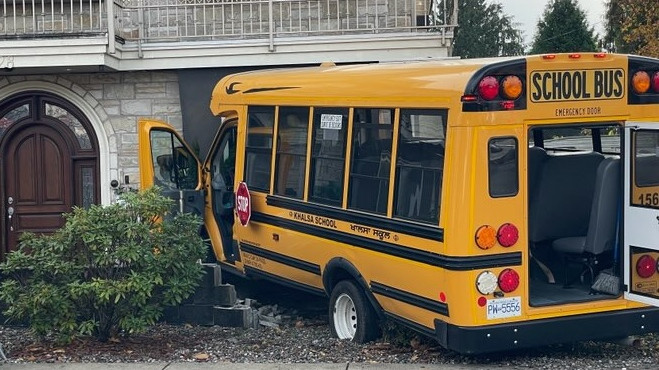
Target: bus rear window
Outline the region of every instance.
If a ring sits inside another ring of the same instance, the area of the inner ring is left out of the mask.
[[[636,131],[633,136],[634,142],[634,179],[636,187],[652,187],[659,186],[659,174],[656,170],[659,165],[659,133],[652,131]]]
[[[490,196],[494,198],[501,197],[513,196],[517,194],[519,189],[518,172],[518,144],[516,139],[511,137],[502,137],[500,138],[494,138],[489,141],[488,148],[488,179]]]

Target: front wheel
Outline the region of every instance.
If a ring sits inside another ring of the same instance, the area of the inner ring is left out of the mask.
[[[329,317],[332,333],[340,339],[345,339],[354,341],[360,343],[364,343],[372,340],[378,337],[379,331],[377,316],[372,306],[368,301],[362,289],[356,285],[353,281],[343,280],[338,283],[334,288],[330,297]]]

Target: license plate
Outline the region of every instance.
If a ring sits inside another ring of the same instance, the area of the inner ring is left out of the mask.
[[[506,318],[510,317],[521,316],[521,297],[509,297],[507,298],[503,298],[491,299],[487,300],[487,320],[494,319]]]

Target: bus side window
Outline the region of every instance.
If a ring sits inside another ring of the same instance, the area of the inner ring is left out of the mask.
[[[280,195],[299,199],[303,198],[304,181],[305,177],[307,135],[309,116],[309,108],[303,107],[280,107],[279,112],[279,117],[276,171],[276,177],[274,193]]]
[[[315,202],[330,205],[341,206],[343,195],[343,187],[346,139],[348,116],[348,108],[314,108],[313,137],[311,155],[309,199]]]
[[[402,109],[400,115],[400,125],[396,169],[396,189],[394,203],[394,217],[434,224],[439,224],[440,201],[443,173],[446,123],[447,115],[447,110],[424,110],[414,109],[410,110]]]
[[[489,140],[488,147],[488,180],[490,196],[494,198],[500,197],[515,196],[518,192],[518,146],[517,139],[512,137],[500,137]]]
[[[250,190],[268,192],[270,185],[270,171],[272,152],[272,139],[274,123],[275,108],[266,106],[248,106],[248,117],[247,138],[245,164],[245,180],[248,185]]]
[[[394,109],[379,109],[355,108],[353,116],[352,155],[350,170],[348,201],[348,208],[385,215],[387,211],[391,157]]]

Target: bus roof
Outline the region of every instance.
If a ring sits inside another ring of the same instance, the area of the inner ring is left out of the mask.
[[[291,106],[296,102],[308,104],[310,97],[333,99],[340,97],[362,100],[387,99],[414,98],[417,102],[424,97],[435,100],[440,96],[455,95],[459,96],[464,92],[465,84],[475,71],[488,64],[522,58],[455,59],[342,65],[336,66],[329,63],[314,67],[285,68],[251,71],[229,75],[220,80],[213,90],[211,105],[211,109],[216,116],[221,110],[220,105],[247,104],[271,104],[283,99]],[[406,86],[417,86],[412,90],[402,90]]]
[[[461,106],[463,96],[473,97],[475,87],[486,74],[500,76],[515,74],[523,80],[523,96],[516,100],[514,109],[526,109],[527,101],[542,111],[539,115],[537,109],[533,115],[540,117],[556,116],[565,113],[554,108],[574,109],[599,99],[584,89],[598,89],[603,81],[593,88],[593,73],[615,73],[615,80],[606,78],[607,87],[618,88],[619,94],[608,98],[616,99],[616,108],[603,113],[603,115],[617,115],[625,112],[627,87],[625,72],[632,58],[637,63],[651,65],[651,70],[656,70],[659,63],[657,59],[617,54],[589,53],[579,53],[476,59],[454,59],[343,65],[336,66],[332,63],[324,63],[318,67],[287,68],[253,71],[229,75],[220,80],[213,90],[210,108],[215,116],[241,105],[320,106],[392,106],[414,108],[458,108],[462,111],[497,110],[495,105],[472,106],[465,108]],[[586,84],[586,78],[591,85],[582,87],[576,85],[577,80]],[[642,98],[638,103],[645,104],[650,100]],[[575,91],[564,90],[574,84]],[[538,88],[543,89],[541,97]]]

